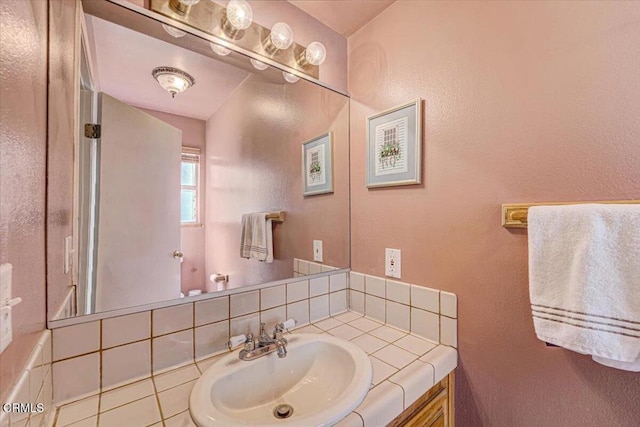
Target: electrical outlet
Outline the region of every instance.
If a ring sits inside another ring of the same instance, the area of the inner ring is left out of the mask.
[[[385,275],[391,277],[397,278],[401,278],[401,252],[399,249],[395,249],[385,248]]]
[[[314,261],[321,262],[323,262],[323,242],[320,240],[313,240],[313,253]]]

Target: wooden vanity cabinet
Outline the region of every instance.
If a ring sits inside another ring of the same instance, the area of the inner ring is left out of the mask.
[[[391,422],[386,427],[450,427],[454,426],[454,374],[452,371],[449,375],[436,384]]]

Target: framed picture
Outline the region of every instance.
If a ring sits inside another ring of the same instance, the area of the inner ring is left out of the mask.
[[[422,131],[421,98],[411,102],[371,116],[367,117],[366,173],[366,184],[367,188],[417,184],[421,183],[421,169],[422,157],[421,153]]]
[[[306,196],[329,193],[333,192],[332,144],[333,136],[332,131],[307,141],[302,144],[302,160],[303,182],[303,195]]]

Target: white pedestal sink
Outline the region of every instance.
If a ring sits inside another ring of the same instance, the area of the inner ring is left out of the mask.
[[[351,343],[326,334],[296,334],[288,336],[287,357],[279,359],[275,352],[253,361],[241,361],[236,351],[222,358],[207,369],[196,383],[190,397],[190,413],[196,424],[201,427],[264,426],[298,426],[302,427],[331,426],[348,415],[360,404],[367,394],[372,380],[372,366],[365,352]],[[287,418],[280,418],[273,414],[277,407],[282,414]],[[288,405],[293,409],[287,414]]]

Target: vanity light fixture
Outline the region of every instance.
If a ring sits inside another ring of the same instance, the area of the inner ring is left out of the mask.
[[[299,63],[302,65],[310,64],[315,66],[319,66],[325,61],[326,57],[326,49],[324,45],[319,42],[315,41],[309,44],[299,59]]]
[[[268,36],[263,43],[264,48],[268,53],[273,55],[277,50],[283,50],[289,48],[293,42],[293,32],[290,26],[283,22],[279,22],[274,24]]]
[[[256,69],[261,71],[267,69],[268,67],[268,65],[258,60],[252,59],[250,59],[250,61],[253,67]]]
[[[176,28],[170,26],[166,24],[162,24],[163,29],[170,35],[174,37],[174,38],[178,38],[182,37],[187,34],[186,33],[186,32]]]
[[[184,14],[188,11],[190,7],[198,3],[199,3],[200,0],[170,0],[169,5],[173,10],[179,13]]]
[[[152,69],[152,76],[157,80],[161,87],[171,93],[173,99],[176,94],[183,92],[196,83],[193,77],[184,71],[176,68],[165,66]]]
[[[231,50],[223,46],[210,42],[210,47],[214,53],[215,53],[220,56],[226,56],[230,54]]]
[[[230,0],[225,10],[222,27],[225,34],[231,38],[236,38],[240,36],[241,32],[250,27],[253,21],[253,12],[251,7],[247,1],[243,0]]]
[[[282,73],[285,80],[290,83],[296,83],[300,78],[294,74],[283,71]]]

